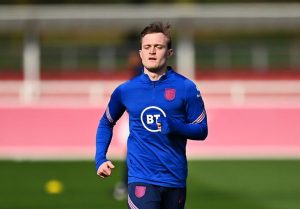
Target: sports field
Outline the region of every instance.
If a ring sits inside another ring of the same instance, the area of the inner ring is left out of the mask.
[[[189,162],[188,195],[186,209],[296,209],[300,208],[300,200],[299,196],[300,192],[300,160],[199,160]],[[121,173],[123,164],[119,161],[115,162],[116,168],[113,177],[103,180],[98,178],[95,173],[94,163],[91,161],[2,161],[0,163],[0,209],[105,209],[103,208],[116,209],[127,208],[126,201],[115,201],[111,195],[113,186],[121,177]],[[55,179],[62,182],[63,188],[62,192],[58,194],[50,194],[45,191],[45,183],[51,179]]]

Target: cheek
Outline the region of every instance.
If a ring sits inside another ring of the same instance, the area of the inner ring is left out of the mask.
[[[142,51],[140,53],[140,57],[142,60],[146,59],[145,53]]]
[[[159,55],[159,60],[163,61],[166,60],[167,56],[168,57],[167,53],[164,52]]]

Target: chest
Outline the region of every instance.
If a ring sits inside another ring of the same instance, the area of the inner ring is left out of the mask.
[[[182,114],[185,110],[184,94],[184,89],[176,86],[177,85],[150,85],[148,86],[144,86],[136,88],[128,89],[123,95],[123,101],[129,114],[129,115],[138,117],[142,114],[149,111],[154,118],[156,114],[157,115],[164,115],[165,117],[168,115],[178,115]]]

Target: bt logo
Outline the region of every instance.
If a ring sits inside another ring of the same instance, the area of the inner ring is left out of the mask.
[[[157,119],[161,116],[158,114],[154,114],[156,115],[146,115],[147,124],[153,124],[154,122],[157,123]]]
[[[149,106],[142,111],[141,116],[140,118],[143,125],[145,129],[151,132],[159,132],[157,125],[157,121],[159,117],[163,116],[166,117],[166,113],[160,108],[156,106]]]

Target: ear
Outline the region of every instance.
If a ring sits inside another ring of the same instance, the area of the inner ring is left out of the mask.
[[[139,54],[141,59],[143,59],[142,56],[142,50],[139,50]]]
[[[168,49],[167,56],[168,54],[168,57],[172,56],[174,53],[173,49]]]

